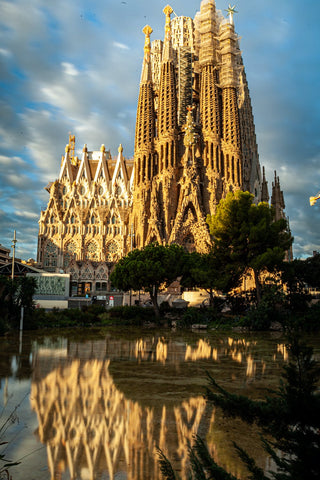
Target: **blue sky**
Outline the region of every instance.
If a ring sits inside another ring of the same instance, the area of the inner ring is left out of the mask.
[[[85,142],[90,150],[97,150],[102,143],[116,156],[118,144],[122,143],[125,157],[133,156],[135,118],[144,42],[142,28],[148,23],[153,29],[152,39],[163,38],[164,26],[163,7],[169,2],[161,0],[27,0],[0,0],[0,244],[10,247],[14,229],[18,230],[16,255],[24,259],[36,256],[39,211],[47,206],[48,194],[43,188],[58,177],[61,159],[70,132],[76,135],[76,150],[81,151]],[[305,257],[320,249],[320,202],[313,207],[309,206],[309,195],[315,195],[320,189],[320,137],[319,133],[320,113],[320,58],[318,21],[320,17],[320,0],[299,1],[295,0],[238,0],[236,6],[235,27],[238,34],[251,95],[261,165],[265,165],[270,194],[274,170],[277,170],[285,197],[286,211],[295,240],[294,257]],[[194,17],[200,6],[200,0],[172,0],[171,4],[176,14]],[[227,1],[216,0],[217,7],[226,15]]]

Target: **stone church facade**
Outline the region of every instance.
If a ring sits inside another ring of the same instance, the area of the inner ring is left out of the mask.
[[[38,247],[38,262],[48,271],[63,271],[71,274],[73,291],[81,294],[87,291],[98,293],[107,289],[110,270],[116,261],[134,248],[140,248],[153,241],[164,244],[177,243],[192,251],[207,252],[211,244],[206,218],[207,214],[214,214],[217,205],[227,192],[239,189],[251,191],[256,202],[269,200],[267,183],[260,167],[250,96],[233,18],[233,9],[229,6],[229,16],[226,20],[215,6],[215,0],[203,0],[195,18],[172,16],[173,11],[170,6],[164,7],[165,21],[164,40],[151,40],[152,29],[148,25],[142,30],[145,36],[144,55],[137,108],[134,159],[124,158],[121,144],[114,159],[102,144],[100,151],[88,151],[85,144],[80,158],[75,156],[75,138],[70,135],[61,164],[59,178],[47,187],[50,197],[46,211],[41,211]],[[279,182],[275,176],[272,200],[278,215],[283,215],[284,204]]]

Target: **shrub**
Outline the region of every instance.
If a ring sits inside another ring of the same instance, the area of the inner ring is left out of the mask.
[[[257,306],[252,306],[246,315],[242,320],[241,324],[253,330],[270,330],[271,322],[283,320],[284,293],[275,285],[271,286],[266,286],[263,292],[262,298],[260,302]]]
[[[119,306],[117,307],[113,307],[110,311],[110,319],[114,319],[119,321],[119,323],[129,325],[134,325],[141,326],[144,322],[149,321],[155,321],[155,316],[153,308],[146,308],[139,306]],[[118,323],[117,321],[113,323]]]

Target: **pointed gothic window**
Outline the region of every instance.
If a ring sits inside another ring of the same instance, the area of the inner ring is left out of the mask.
[[[56,266],[57,262],[58,247],[50,240],[49,240],[46,245],[44,251],[44,266],[47,267],[52,267]]]
[[[71,253],[67,252],[64,254],[64,258],[63,263],[64,267],[68,267],[72,259]]]
[[[71,223],[74,224],[75,222],[75,218],[72,214],[71,221]]]
[[[95,218],[93,215],[91,218],[91,224],[94,224],[95,222]]]

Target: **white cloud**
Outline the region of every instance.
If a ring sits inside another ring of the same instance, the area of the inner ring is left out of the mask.
[[[12,52],[9,51],[9,50],[2,48],[0,48],[0,55],[4,56],[5,57],[10,57],[12,56]]]
[[[79,75],[79,73],[78,71],[72,63],[66,62],[62,62],[61,64],[63,68],[64,72],[66,75],[75,76]]]
[[[129,50],[129,47],[126,45],[122,43],[118,42],[113,42],[113,45],[118,48],[125,50]]]
[[[39,217],[38,213],[28,211],[24,210],[17,210],[14,212],[16,216],[21,217],[23,217],[29,219],[38,219]]]

